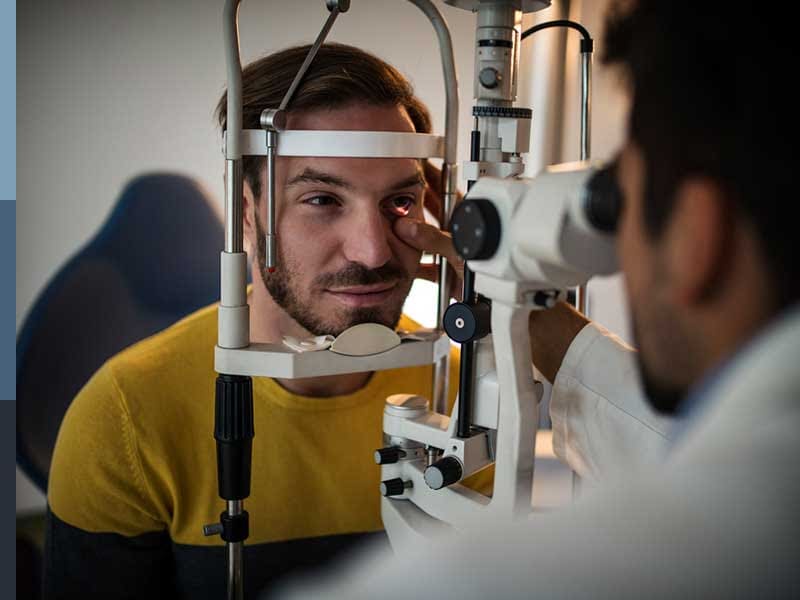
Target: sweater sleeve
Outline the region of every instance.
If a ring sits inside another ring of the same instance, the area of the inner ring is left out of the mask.
[[[135,434],[123,396],[115,382],[112,369],[107,363],[86,385],[70,405],[59,431],[50,471],[48,490],[48,517],[45,552],[45,589],[49,598],[85,597],[123,597],[130,598],[159,597],[168,590],[172,579],[170,540],[164,516],[160,515],[144,477]]]

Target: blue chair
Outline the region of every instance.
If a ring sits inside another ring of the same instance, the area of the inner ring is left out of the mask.
[[[212,209],[210,198],[193,179],[178,175],[157,173],[140,176],[128,183],[109,217],[95,237],[57,272],[32,307],[17,337],[17,463],[39,488],[45,493],[54,444],[62,418],[72,399],[92,375],[110,357],[126,347],[166,327],[199,308],[219,300],[219,254],[225,241],[222,222]]]

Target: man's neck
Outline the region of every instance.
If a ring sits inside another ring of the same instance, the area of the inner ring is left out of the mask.
[[[311,337],[311,334],[290,317],[272,298],[261,279],[256,275],[253,279],[252,291],[249,297],[250,311],[250,341],[258,343],[282,343],[284,334],[300,338]],[[295,379],[275,379],[281,386],[295,394],[316,397],[328,397],[353,393],[365,386],[371,377],[371,372]]]

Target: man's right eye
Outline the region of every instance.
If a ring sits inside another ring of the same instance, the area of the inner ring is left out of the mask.
[[[338,204],[338,200],[334,196],[326,195],[319,195],[317,196],[310,197],[302,201],[304,204],[308,204],[314,206],[333,206]]]

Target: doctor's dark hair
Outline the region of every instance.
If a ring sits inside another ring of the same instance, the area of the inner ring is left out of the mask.
[[[430,114],[426,106],[415,96],[411,84],[398,70],[376,56],[357,48],[343,44],[329,43],[321,46],[289,104],[289,113],[293,113],[323,109],[336,109],[355,103],[377,106],[399,106],[404,108],[418,133],[429,133],[432,127]],[[245,67],[242,74],[243,111],[242,116],[243,129],[260,129],[260,115],[264,109],[278,107],[312,46],[304,45],[286,49],[258,59]],[[251,187],[257,201],[262,193],[261,178],[265,161],[265,157],[243,157],[243,175]],[[224,93],[217,104],[216,112],[222,132],[226,129],[227,115],[227,94]]]
[[[689,3],[658,0],[626,1],[613,7],[607,18],[603,62],[621,65],[633,92],[628,134],[641,150],[645,161],[645,197],[643,210],[645,225],[651,237],[658,237],[669,220],[676,192],[683,178],[694,176],[711,177],[725,194],[733,214],[752,223],[774,288],[767,291],[781,308],[800,299],[800,276],[798,238],[790,215],[797,196],[797,137],[795,97],[787,90],[795,68],[796,38],[792,21],[767,10],[745,10],[720,0]]]

